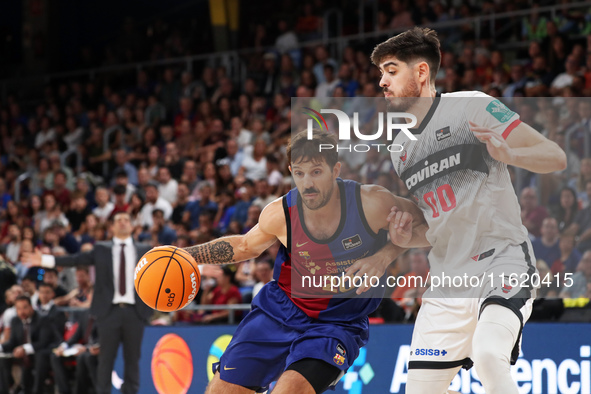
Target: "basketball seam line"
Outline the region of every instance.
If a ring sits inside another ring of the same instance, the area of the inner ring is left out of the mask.
[[[139,296],[139,291],[142,277],[147,271],[149,267],[161,259],[163,259],[167,257],[165,256],[163,257],[159,257],[155,260],[148,264],[143,270],[140,277],[139,276],[137,290]]]
[[[176,309],[179,310],[184,301],[185,285],[184,272],[183,268],[178,260],[174,259],[174,260],[179,266],[180,271],[182,276],[183,290],[182,295],[180,298],[179,307]],[[173,254],[174,256],[174,253],[180,248],[176,247]],[[179,256],[181,256],[180,253]],[[172,255],[171,258],[172,260]]]
[[[176,248],[171,255],[169,259],[169,261],[163,275],[158,291],[155,303],[155,307],[157,310],[158,305],[158,301],[160,293],[164,279],[165,279],[166,273],[170,265],[172,258],[176,252]]]

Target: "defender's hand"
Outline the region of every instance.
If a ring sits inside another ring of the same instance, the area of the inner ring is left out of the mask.
[[[413,226],[412,227],[413,217],[409,212],[402,212],[397,206],[393,206],[387,219],[389,223],[389,232],[392,244],[404,247],[409,244],[412,238]]]
[[[508,164],[512,164],[514,160],[514,153],[503,138],[492,130],[488,128],[479,126],[472,122],[469,122],[471,130],[474,134],[481,142],[486,143],[487,150],[492,157],[497,160]]]

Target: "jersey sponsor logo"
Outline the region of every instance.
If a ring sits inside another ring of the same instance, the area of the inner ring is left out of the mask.
[[[441,129],[436,130],[435,132],[437,141],[441,141],[447,138],[451,137],[450,125]]]
[[[483,253],[479,255],[474,256],[471,258],[475,261],[479,261],[489,257],[493,255],[495,251],[494,247],[493,249],[490,250]]]
[[[400,158],[403,163],[403,165],[404,165],[407,159],[407,151],[403,151],[405,152],[400,156]]]
[[[308,243],[310,241],[308,241],[303,243],[299,244],[301,243],[296,243],[296,247],[302,247]]]
[[[502,103],[498,100],[494,100],[490,102],[486,108],[486,111],[496,118],[499,122],[504,123],[513,117],[516,114],[508,108]]]
[[[432,349],[426,349],[422,348],[424,349],[417,349],[414,351],[414,355],[419,356],[444,356],[448,353],[447,352],[446,350]],[[411,351],[410,355],[413,355],[413,351]]]
[[[481,146],[472,144],[462,144],[441,150],[419,161],[402,172],[401,177],[405,183],[410,192],[413,193],[419,188],[437,179],[453,172],[466,169],[483,173],[488,174],[489,170],[484,158],[485,152]]]
[[[342,240],[342,244],[345,250],[350,250],[358,247],[362,245],[362,241],[360,236],[361,235],[357,234],[352,237],[348,238]]]
[[[237,369],[236,367],[232,368],[228,368],[225,364],[224,369],[224,371],[232,370]]]
[[[340,366],[341,364],[342,366],[345,360],[345,357],[342,356],[337,353],[333,358],[334,363]]]
[[[346,354],[346,351],[343,345],[339,344],[338,343],[336,347],[338,352],[343,356],[347,355]]]

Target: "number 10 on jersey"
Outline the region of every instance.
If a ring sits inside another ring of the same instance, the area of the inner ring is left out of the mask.
[[[431,191],[423,195],[423,199],[426,203],[432,209],[433,213],[432,217],[435,218],[439,217],[440,213],[440,208],[443,212],[447,212],[451,210],[456,207],[456,198],[454,192],[449,184],[445,184],[438,187],[435,192]]]

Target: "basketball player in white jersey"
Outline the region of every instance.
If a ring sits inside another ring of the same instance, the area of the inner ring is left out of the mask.
[[[518,394],[518,389],[510,374],[510,364],[518,358],[521,330],[531,313],[531,305],[535,290],[528,279],[535,273],[535,260],[525,227],[521,224],[520,207],[511,183],[507,164],[538,173],[549,173],[566,168],[566,155],[560,148],[531,127],[519,120],[519,116],[494,98],[480,92],[460,92],[437,95],[434,85],[440,62],[440,46],[435,30],[414,28],[377,45],[372,54],[372,61],[382,72],[380,84],[389,103],[396,112],[408,112],[417,116],[418,126],[413,131],[416,142],[400,133],[393,143],[404,144],[404,152],[391,154],[394,167],[423,212],[429,228],[424,235],[433,247],[429,257],[432,281],[437,275],[476,276],[482,280],[480,285],[440,287],[426,293],[416,321],[412,341],[406,392],[412,394],[446,394],[451,381],[461,367],[469,368],[473,363],[487,394]],[[511,274],[520,276],[519,286],[510,286],[508,280]],[[395,223],[401,212],[390,215]]]

